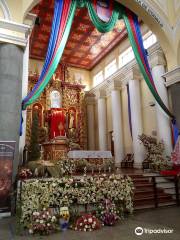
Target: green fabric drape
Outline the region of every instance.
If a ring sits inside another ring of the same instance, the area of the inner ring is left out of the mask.
[[[110,19],[108,22],[103,22],[98,16],[95,10],[91,1],[92,0],[87,0],[86,7],[87,5],[88,12],[91,19],[94,25],[97,29],[99,32],[104,33],[111,31],[114,27],[118,19],[120,19],[122,15],[120,5],[115,2],[114,3],[114,7],[111,18]]]

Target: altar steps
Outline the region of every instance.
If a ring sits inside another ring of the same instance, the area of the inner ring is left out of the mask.
[[[137,210],[141,209],[154,208],[155,206],[155,190],[153,182],[151,177],[144,176],[141,174],[137,175],[131,175],[129,176],[133,179],[134,187],[135,187],[134,192],[134,209]],[[158,187],[156,187],[158,206],[158,207],[163,206],[172,205],[176,204],[176,202],[174,196],[175,195],[170,194],[165,192],[165,189]]]

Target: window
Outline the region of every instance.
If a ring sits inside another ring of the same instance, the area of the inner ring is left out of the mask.
[[[134,59],[134,54],[132,48],[133,47],[130,47],[122,53],[119,57],[119,66],[120,68],[127,64],[128,63],[132,60]]]
[[[126,50],[121,54],[120,53],[119,60],[119,68],[123,67],[125,65],[134,59],[134,54],[132,48],[133,47],[130,47]],[[144,41],[143,39],[144,48],[147,49],[151,46],[157,42],[157,38],[156,38],[155,34],[153,34],[149,32],[143,37]]]
[[[115,59],[105,67],[105,78],[107,78],[111,75],[117,70],[116,59]]]
[[[151,34],[150,36],[144,39],[143,44],[145,49],[147,49],[151,46],[157,42],[157,38],[156,38],[155,34]]]
[[[103,76],[103,71],[101,71],[95,75],[93,79],[93,85],[94,87],[101,83],[101,81],[102,83],[104,79]]]

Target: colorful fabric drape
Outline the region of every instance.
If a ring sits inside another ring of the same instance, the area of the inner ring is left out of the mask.
[[[52,25],[52,29],[45,61],[42,72],[38,81],[31,92],[27,96],[22,103],[22,109],[26,109],[26,107],[34,102],[40,95],[52,77],[58,65],[65,47],[70,31],[72,23],[75,13],[77,7],[87,7],[90,17],[93,23],[98,30],[103,33],[110,31],[113,29],[118,19],[124,19],[128,34],[130,42],[132,46],[133,51],[141,72],[150,90],[157,102],[165,112],[170,118],[174,119],[174,117],[163,102],[156,89],[152,76],[147,57],[146,52],[143,45],[143,41],[137,16],[132,12],[130,10],[126,9],[120,4],[115,1],[111,0],[102,1],[94,0],[55,0],[54,16]],[[105,16],[100,18],[98,15],[98,8],[102,6],[102,2],[105,2],[107,7],[104,12]],[[107,21],[102,21],[102,18],[105,20],[110,19]],[[97,5],[101,2],[101,6]]]
[[[138,20],[137,16],[134,13],[127,9],[123,12],[123,17],[127,30],[130,42],[136,59],[139,66],[141,72],[150,90],[157,102],[168,116],[171,118],[175,118],[174,117],[163,102],[157,91],[154,83],[153,80],[148,61],[146,53],[144,48],[143,43],[142,37]]]
[[[131,137],[132,137],[132,125],[131,110],[131,102],[129,88],[129,84],[127,84],[127,89],[128,103],[128,113],[129,125]]]
[[[40,95],[52,77],[57,67],[60,60],[67,41],[70,31],[75,12],[76,8],[77,2],[76,0],[55,0],[54,19],[53,17],[52,29],[47,52],[45,62],[39,79],[37,83],[32,90],[23,101],[22,104],[22,109],[24,109],[29,105],[33,103]]]
[[[180,134],[177,124],[175,119],[173,119],[172,122],[172,128],[171,126],[172,134],[172,142],[174,148],[175,146],[177,141]]]
[[[99,1],[96,1],[92,2],[91,0],[87,0],[86,2],[86,6],[88,10],[88,12],[92,22],[99,32],[104,33],[111,31],[114,27],[118,19],[121,18],[122,14],[121,9],[117,3],[113,1],[109,1],[113,3],[113,10],[108,22],[105,22],[100,19],[96,11],[97,8],[98,10],[97,2]]]

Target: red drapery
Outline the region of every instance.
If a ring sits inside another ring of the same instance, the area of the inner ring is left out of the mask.
[[[66,121],[65,114],[63,110],[64,109],[51,109],[50,126],[50,135],[51,139],[52,139],[59,136],[65,136],[66,134],[65,129],[65,125]]]

